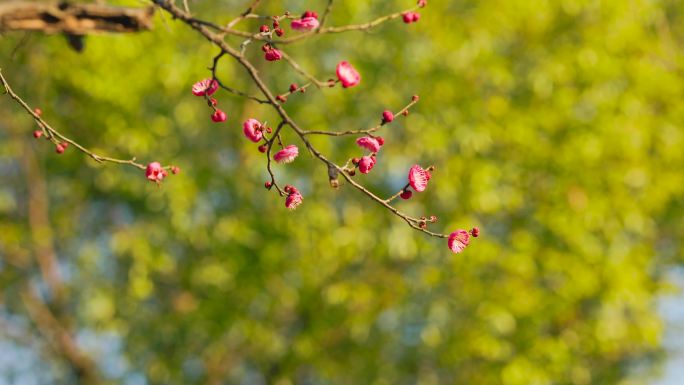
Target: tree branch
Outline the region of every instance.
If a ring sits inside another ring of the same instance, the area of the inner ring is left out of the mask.
[[[0,31],[13,31],[17,30],[38,31],[45,33],[65,33],[75,35],[118,32],[137,32],[151,29],[153,25],[153,19],[154,7],[136,8],[119,7],[96,4],[47,3],[23,1],[14,1],[0,5]]]

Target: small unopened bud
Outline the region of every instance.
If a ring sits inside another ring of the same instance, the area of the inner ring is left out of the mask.
[[[266,25],[261,25],[260,27],[260,31],[261,33],[265,33],[269,31],[269,27]]]
[[[389,123],[393,121],[394,120],[394,116],[392,112],[388,110],[384,110],[382,114],[382,122],[385,123]]]
[[[33,132],[33,137],[37,139],[41,137],[43,134],[44,133],[40,130],[37,130]]]
[[[437,216],[433,215],[431,216],[430,217],[430,222],[434,223],[437,222],[438,219]]]
[[[417,0],[419,1],[417,3],[418,7],[422,8],[426,6],[427,4],[427,0]]]
[[[420,223],[419,221],[419,227],[422,229],[426,229],[427,227],[427,223],[425,221],[421,221]]]
[[[264,185],[264,186],[266,189],[270,189],[272,186],[272,182],[270,181],[266,181]]]
[[[276,35],[280,37],[284,35],[284,30],[281,28],[276,28],[275,31]]]
[[[176,174],[180,173],[180,168],[176,166],[171,166],[170,171],[171,169],[172,174],[176,175]]]
[[[408,190],[404,190],[400,195],[401,198],[405,200],[407,200],[411,198],[413,194],[412,191],[407,189]]]
[[[36,107],[33,112],[38,116],[40,117],[42,115],[42,111],[41,109]]]
[[[476,238],[477,237],[478,237],[480,232],[478,227],[473,227],[470,232],[471,235]]]
[[[266,144],[261,144],[263,145],[258,146],[258,150],[259,152],[264,153],[266,152],[268,148]]]
[[[280,25],[278,20],[274,18],[274,20],[272,24],[273,28],[275,29],[279,28]]]
[[[352,158],[351,162],[356,166],[359,164],[360,160],[361,159],[354,157],[356,158]]]
[[[61,144],[57,144],[55,150],[57,154],[61,154],[65,151],[65,147]]]
[[[281,101],[279,102],[284,103],[288,100],[287,99],[285,96],[279,95],[277,97],[276,95],[276,100]]]
[[[298,88],[298,86],[294,83],[292,83],[289,87],[289,91],[292,93],[296,91]]]
[[[354,176],[356,172],[355,169],[349,169],[348,168],[347,173],[349,176]]]
[[[409,112],[408,108],[406,111],[405,109],[402,113],[403,116],[408,116]]]
[[[415,102],[419,101],[419,96],[417,95],[413,95],[412,97],[412,101]]]

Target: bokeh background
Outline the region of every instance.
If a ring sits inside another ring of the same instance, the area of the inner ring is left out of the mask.
[[[677,384],[684,373],[682,316],[684,205],[684,2],[677,0],[485,0],[430,0],[418,23],[389,22],[370,32],[321,36],[283,48],[320,79],[332,77],[337,61],[350,60],[364,76],[358,88],[313,90],[290,98],[285,108],[306,129],[346,130],[373,126],[384,109],[399,109],[416,93],[422,100],[410,113],[382,131],[386,141],[372,174],[356,176],[382,197],[402,187],[407,169],[415,163],[437,165],[429,190],[398,206],[415,215],[438,215],[441,233],[478,225],[482,233],[463,254],[451,254],[444,240],[424,236],[347,186],[333,191],[321,164],[304,153],[292,165],[275,167],[279,180],[301,187],[305,203],[293,213],[262,186],[266,178],[263,157],[241,134],[241,122],[249,117],[276,122],[270,109],[220,91],[217,96],[229,119],[223,124],[211,123],[207,106],[189,92],[192,83],[206,76],[216,49],[189,28],[157,12],[154,32],[87,37],[83,54],[70,49],[63,37],[8,32],[0,37],[0,66],[17,93],[44,111],[44,118],[77,142],[104,154],[177,164],[184,170],[157,187],[133,168],[97,164],[71,149],[59,157],[49,143],[32,139],[33,122],[8,96],[0,99],[0,384],[483,384]],[[414,5],[411,0],[361,1],[336,1],[330,25],[361,22]],[[93,367],[93,375],[84,375],[40,322],[40,304],[52,312]],[[258,44],[247,47],[269,85],[283,93],[291,82],[305,82],[283,62],[263,62]],[[244,10],[246,0],[189,1],[197,17],[224,23]],[[340,162],[359,153],[352,139],[315,138],[315,145]],[[265,1],[260,14],[323,10],[326,1]],[[227,58],[218,72],[227,85],[257,93],[243,71]],[[36,261],[57,257],[59,275],[50,286]],[[119,1],[111,3],[143,7],[144,1]],[[250,20],[241,27],[254,32],[259,24]],[[286,132],[285,141],[300,144],[295,136]]]

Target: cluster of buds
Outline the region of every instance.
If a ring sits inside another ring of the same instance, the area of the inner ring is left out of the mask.
[[[277,49],[270,44],[268,43],[267,43],[262,46],[262,49],[265,53],[264,58],[268,61],[277,61],[281,59],[282,59],[282,53]]]
[[[70,142],[58,139],[55,135],[50,135],[49,132],[43,125],[40,121],[37,121],[40,128],[39,130],[35,130],[32,135],[36,139],[42,138],[45,133],[48,133],[44,139],[52,141],[55,145],[55,152],[58,154],[63,154],[68,147]],[[42,110],[39,108],[34,108],[33,112],[36,116],[41,117],[42,115]]]
[[[331,186],[339,188],[338,170],[354,177],[357,169],[362,174],[369,174],[378,161],[378,153],[385,144],[385,138],[372,134],[381,127],[391,123],[397,118],[391,110],[382,111],[380,124],[372,129],[359,131],[360,137],[356,138],[356,144],[368,153],[359,157],[354,157],[350,161],[353,166],[339,167],[329,163],[328,170]],[[259,143],[258,150],[263,153],[271,154],[272,146],[277,143],[279,150],[273,153],[272,160],[277,163],[291,163],[299,156],[299,149],[295,144],[283,145],[279,134],[280,127],[272,137],[273,130],[255,118],[250,118],[243,122],[243,133],[250,142]],[[437,234],[427,230],[428,226],[437,222],[437,217],[432,215],[418,218],[403,217],[413,226],[429,234],[447,238],[448,247],[455,253],[461,252],[469,245],[471,237],[475,238],[480,234],[477,226],[469,231],[459,229],[447,235]],[[424,168],[416,163],[408,171],[406,185],[394,196],[384,201],[385,204],[398,197],[407,200],[412,198],[414,192],[418,193],[426,191],[435,166]],[[282,59],[284,54],[274,46],[275,42],[271,39],[273,35],[282,36],[284,32],[279,21],[280,17],[274,15],[271,29],[268,24],[259,26],[259,33],[268,38],[262,48],[266,61],[277,61]],[[336,67],[337,79],[328,79],[328,85],[332,87],[339,83],[345,88],[355,87],[361,83],[361,74],[347,61],[340,61]],[[295,186],[287,185],[280,189],[270,168],[270,158],[268,170],[272,178],[263,185],[269,190],[275,187],[278,193],[285,198],[285,207],[292,210],[302,204],[303,196]],[[290,26],[294,31],[311,31],[321,27],[317,13],[313,11],[305,11],[299,18],[292,19]],[[194,95],[209,97],[219,86],[215,79],[207,79],[193,86]],[[147,173],[148,179],[159,182],[168,174],[156,161],[148,167]],[[310,83],[302,87],[292,82],[286,93],[274,96],[276,101],[282,103],[286,102],[288,96],[298,91],[303,93]],[[420,13],[408,11],[401,14],[404,23],[414,23],[420,19]],[[410,104],[396,114],[408,116],[409,108],[419,100],[418,96],[414,95]],[[418,8],[426,6],[427,0],[418,0]],[[210,98],[210,106],[215,107],[215,99]],[[218,121],[225,121],[225,113],[222,118],[219,113]],[[291,18],[287,12],[284,17]],[[308,142],[303,138],[308,147]]]
[[[416,12],[406,12],[402,14],[402,18],[404,22],[404,23],[408,24],[416,22],[420,19],[420,14]]]
[[[218,123],[225,121],[227,117],[226,113],[218,108],[217,107],[218,102],[215,98],[211,97],[217,90],[219,86],[217,79],[207,78],[194,84],[192,88],[192,93],[196,96],[206,98],[207,104],[212,110],[211,121]]]

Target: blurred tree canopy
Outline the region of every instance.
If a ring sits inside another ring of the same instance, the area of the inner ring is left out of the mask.
[[[357,176],[383,197],[402,187],[407,169],[414,163],[437,165],[429,190],[400,205],[414,215],[438,215],[444,231],[479,225],[483,234],[462,254],[452,255],[444,241],[424,236],[347,186],[333,190],[320,163],[303,153],[292,165],[274,167],[280,179],[302,187],[305,203],[293,213],[262,187],[267,175],[261,154],[241,136],[241,122],[251,116],[274,123],[278,117],[268,108],[219,91],[218,96],[229,124],[212,124],[206,106],[189,92],[192,84],[205,76],[217,49],[189,28],[158,11],[153,32],[86,37],[82,54],[70,49],[63,36],[11,33],[0,36],[0,66],[17,93],[41,109],[47,122],[100,153],[178,164],[184,170],[158,188],[136,169],[98,164],[71,150],[58,157],[48,143],[32,139],[33,122],[9,97],[0,96],[0,384],[89,382],[48,339],[33,318],[25,288],[32,287],[69,326],[81,351],[92,360],[99,383],[148,384],[636,384],[658,369],[663,329],[654,299],[669,288],[664,272],[683,261],[684,249],[684,2],[677,0],[461,0],[430,0],[418,23],[389,22],[370,32],[319,36],[286,48],[309,71],[327,79],[340,59],[352,61],[364,78],[355,89],[310,90],[287,101],[286,109],[305,129],[361,129],[376,122],[382,109],[402,107],[415,92],[422,99],[410,114],[382,132],[387,142],[373,176]],[[413,5],[412,0],[364,1],[335,1],[330,25],[361,22]],[[246,0],[189,1],[196,16],[223,23],[245,10]],[[259,69],[271,86],[284,92],[291,82],[305,82],[284,63],[259,61]],[[264,1],[259,14],[323,10],[327,1],[299,2]],[[314,138],[316,145],[333,159],[344,160],[356,152],[353,139]],[[229,86],[257,93],[242,69],[225,59],[218,72]],[[56,254],[63,293],[50,292],[36,261]],[[257,44],[251,44],[247,55],[261,55]],[[243,26],[254,32],[259,24],[250,19]],[[130,0],[111,3],[138,6],[145,3]],[[299,144],[297,137],[286,132],[286,140]]]

